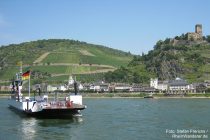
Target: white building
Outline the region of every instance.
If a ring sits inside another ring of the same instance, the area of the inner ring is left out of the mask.
[[[151,78],[150,81],[150,87],[152,87],[156,89],[157,89],[158,85],[158,78],[153,78],[155,79]]]
[[[63,91],[69,90],[65,87],[67,86],[62,85],[58,87],[58,90]]]
[[[96,90],[97,92],[100,91],[100,85],[90,85],[90,88],[89,89],[95,92]]]
[[[193,85],[192,84],[188,84],[187,81],[180,78],[176,78],[175,80],[165,81],[158,81],[158,79],[156,78],[152,79],[151,77],[150,83],[150,87],[152,87],[160,91],[167,91],[171,93],[179,93],[194,92],[195,89]]]
[[[114,90],[117,91],[132,91],[132,86],[128,84],[118,83],[117,82],[114,86]]]
[[[47,87],[47,92],[52,92],[56,90],[58,90],[57,86],[53,86],[49,85]]]
[[[72,76],[71,75],[69,76],[68,85],[73,85],[74,84],[74,80]]]
[[[80,82],[78,86],[79,90],[83,90],[84,88],[84,87]]]
[[[172,91],[183,91],[191,89],[190,88],[189,84],[184,80],[179,78],[176,78],[176,79],[169,82],[169,90]]]
[[[167,91],[168,89],[168,81],[158,81],[158,78],[153,78],[155,79],[151,78],[150,83],[150,87],[152,87],[158,90],[163,91]]]

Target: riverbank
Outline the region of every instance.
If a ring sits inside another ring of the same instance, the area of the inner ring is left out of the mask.
[[[148,94],[140,93],[108,93],[104,94],[98,93],[91,93],[87,94],[83,94],[83,98],[143,98],[148,96]],[[204,99],[209,98],[210,100],[210,94],[205,94],[197,93],[199,94],[195,94],[179,95],[171,95],[157,94],[153,94],[152,99],[159,99],[163,98],[167,99],[168,98],[172,99],[181,98],[188,98],[190,99],[195,98],[199,98]]]
[[[148,96],[148,94],[142,93],[82,93],[83,98],[145,98],[143,97]],[[190,98],[188,99],[195,98],[202,98],[200,99],[206,98],[210,98],[210,93],[197,93],[195,94],[178,95],[171,95],[157,94],[153,94],[153,96],[151,96],[155,99],[166,98],[176,99],[177,98]],[[6,93],[8,94],[1,93],[0,96],[0,98],[10,98],[10,94]],[[57,96],[60,98],[64,98],[70,94],[68,93],[61,93]],[[49,98],[53,98],[56,96],[53,94],[48,94]],[[28,96],[28,94],[24,94],[24,96]],[[35,95],[31,95],[32,98]]]

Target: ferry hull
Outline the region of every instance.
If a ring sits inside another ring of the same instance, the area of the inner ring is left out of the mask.
[[[82,110],[86,108],[86,106],[84,105],[76,104],[72,103],[68,105],[67,105],[65,101],[61,101],[52,103],[43,102],[31,101],[21,101],[21,102],[11,99],[10,98],[8,105],[9,103],[9,108],[17,112],[19,112],[27,116],[30,116],[40,118],[62,118],[74,116],[83,116],[80,114],[80,110]]]
[[[80,110],[86,109],[84,108],[86,107],[78,108],[71,108],[59,109],[61,108],[57,109],[43,109],[40,111],[36,112],[32,112],[29,110],[30,111],[25,110],[21,110],[21,109],[15,106],[11,105],[9,105],[9,108],[14,111],[18,113],[25,114],[23,115],[32,117],[41,118],[55,118],[59,119],[60,118],[64,118],[75,117],[82,116],[80,112]]]
[[[81,108],[80,110],[76,109],[43,109],[42,111],[36,112],[26,112],[25,111],[26,115],[38,118],[58,118],[56,119],[63,118],[78,116],[81,116],[80,112]]]

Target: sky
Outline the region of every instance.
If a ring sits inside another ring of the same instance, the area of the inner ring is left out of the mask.
[[[202,24],[203,28],[203,36],[210,35],[210,19],[209,15],[210,11],[210,0],[33,0],[0,0],[0,46],[44,39],[72,39],[105,46],[121,50],[135,54],[139,54],[146,53],[152,49],[158,40],[164,40],[167,38],[172,38],[183,33],[194,32],[195,24]]]

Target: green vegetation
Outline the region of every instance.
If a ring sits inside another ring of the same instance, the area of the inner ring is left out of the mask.
[[[18,71],[17,62],[22,61],[24,65],[23,72],[29,69],[33,71],[32,80],[34,83],[43,82],[58,83],[62,81],[68,80],[68,74],[76,74],[79,80],[83,82],[88,82],[100,80],[104,80],[108,82],[140,83],[144,84],[148,83],[150,78],[158,77],[161,80],[169,80],[178,77],[184,78],[190,82],[200,82],[206,80],[210,80],[210,51],[209,36],[204,37],[204,43],[200,43],[193,40],[187,40],[186,35],[182,34],[183,35],[175,37],[176,40],[181,41],[181,44],[175,44],[167,37],[163,42],[162,40],[158,41],[154,47],[154,49],[145,54],[134,56],[129,53],[106,47],[73,40],[58,39],[42,40],[9,45],[0,47],[0,79],[2,83],[11,79],[15,74]]]
[[[73,63],[78,64],[80,63],[79,59],[80,61],[80,55],[79,53],[65,52],[55,52],[51,53],[41,62],[46,63]]]
[[[134,66],[130,64],[128,67],[122,67],[118,69],[113,72],[109,72],[105,74],[105,77],[106,81],[111,82],[115,82],[132,83],[148,83],[150,77],[154,77],[155,75],[156,74],[147,71],[144,64]]]
[[[208,93],[198,93],[196,94],[188,94],[184,96],[186,97],[210,97],[210,94]]]
[[[76,74],[72,75],[73,77],[75,76],[77,81],[80,81],[82,83],[91,83],[95,81],[98,81],[103,80],[104,74],[105,73],[96,73],[92,74]],[[49,84],[54,83],[52,84],[57,84],[66,83],[68,81],[69,77],[69,75],[61,75],[59,76],[50,77],[46,80],[48,80],[47,83]]]
[[[23,61],[23,64],[27,64],[31,65],[38,58],[45,53],[49,53],[46,58],[42,61],[40,62],[45,63],[71,63],[94,64],[109,65],[116,66],[127,65],[130,60],[131,60],[132,56],[130,53],[128,53],[118,50],[98,45],[89,44],[85,42],[75,41],[76,40],[55,39],[51,39],[47,40],[39,40],[37,41],[27,42],[19,44],[13,44],[6,46],[1,46],[0,49],[0,56],[1,60],[0,67],[4,67],[8,65],[15,65],[19,61]],[[108,60],[112,60],[111,62]],[[91,59],[89,60],[86,59]]]
[[[186,45],[171,45],[169,42],[168,44],[162,43],[161,45],[157,43],[153,51],[150,51],[147,56],[143,56],[144,63],[145,63],[148,70],[157,73],[158,77],[161,79],[172,79],[176,77],[181,77],[186,79],[190,82],[196,82],[206,80],[205,77],[201,77],[206,73],[206,68],[205,72],[203,67],[209,63],[208,55],[205,53],[201,53],[204,52],[208,52],[210,47],[210,45],[194,45],[190,46]]]
[[[74,66],[68,65],[70,66],[31,66],[30,69],[32,69],[34,71],[46,72],[53,75],[54,74],[63,74],[67,75],[74,74],[80,74],[93,71],[104,69],[108,69],[110,67],[105,67],[89,66],[83,66],[77,65],[79,66]]]
[[[59,80],[64,79],[61,77],[71,74],[78,74],[101,73],[107,72],[109,70],[113,70],[121,66],[125,66],[129,63],[133,56],[129,53],[99,45],[90,44],[83,42],[73,40],[61,39],[50,39],[48,40],[41,40],[29,42],[18,44],[13,44],[6,46],[0,46],[0,80],[4,81],[10,80],[15,74],[18,70],[17,62],[22,61],[23,63],[23,71],[29,70],[35,71],[35,75],[39,74],[39,81],[46,81]],[[46,74],[47,76],[42,76]]]
[[[133,83],[142,83],[149,82],[149,78],[157,77],[161,80],[170,80],[179,77],[186,79],[189,82],[201,82],[205,80],[210,80],[210,44],[206,42],[200,44],[195,41],[186,41],[186,35],[179,36],[175,38],[179,40],[184,40],[184,43],[181,45],[175,45],[171,42],[169,38],[166,38],[163,42],[162,40],[158,41],[154,47],[154,50],[149,51],[146,55],[142,54],[142,56],[134,56],[133,60],[129,63],[127,67],[122,67],[116,71],[107,73],[105,77],[107,81],[111,81]]]

